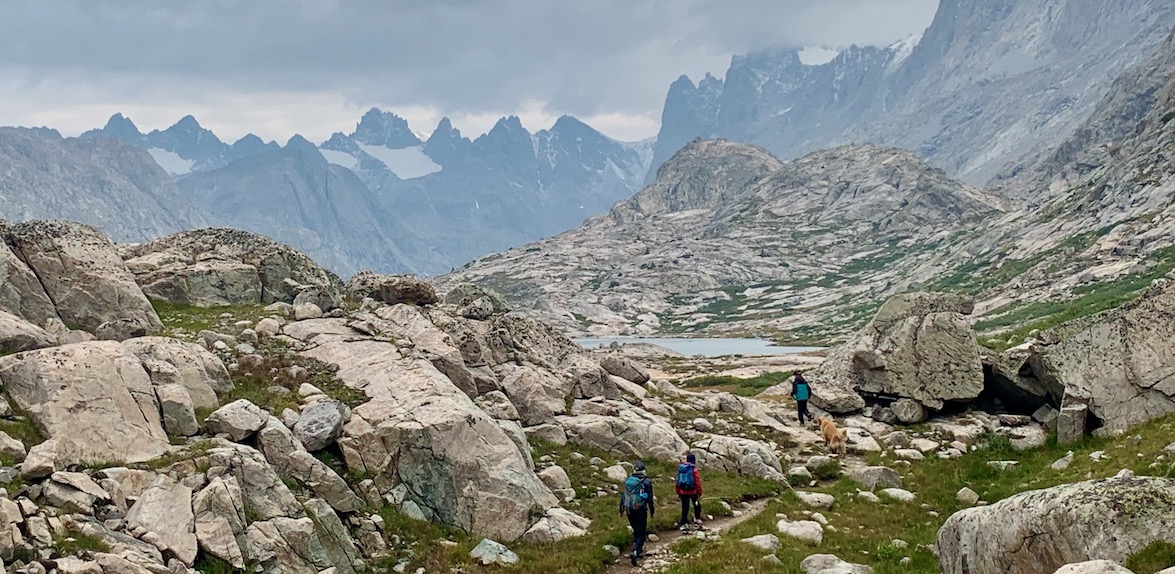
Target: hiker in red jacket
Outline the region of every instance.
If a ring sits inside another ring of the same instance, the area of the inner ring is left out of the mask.
[[[686,462],[679,465],[677,478],[675,482],[675,490],[681,501],[681,518],[678,527],[683,531],[687,530],[690,523],[688,519],[691,506],[693,506],[695,522],[701,524],[701,518],[700,499],[702,495],[702,483],[699,472],[696,466],[696,456],[692,453],[687,453]]]

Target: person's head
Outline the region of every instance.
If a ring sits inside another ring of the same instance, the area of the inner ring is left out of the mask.
[[[646,469],[646,467],[642,460],[638,460],[633,463],[633,467],[634,473],[643,473]]]
[[[689,453],[686,457],[686,461],[691,464],[696,463],[696,457],[693,453]]]

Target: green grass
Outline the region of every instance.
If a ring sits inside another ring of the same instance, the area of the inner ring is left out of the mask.
[[[1137,574],[1154,574],[1169,567],[1175,567],[1175,544],[1160,541],[1156,541],[1141,551],[1128,558],[1124,565]]]
[[[330,371],[325,363],[291,353],[278,342],[263,341],[256,346],[263,359],[257,362],[243,363],[232,375],[234,390],[220,396],[222,404],[244,398],[278,416],[286,407],[298,411],[299,402],[297,392],[303,382],[309,383],[321,390],[328,396],[352,407],[365,403],[368,399],[364,393],[346,386]],[[308,375],[305,379],[295,379],[288,370],[296,366],[304,368]],[[275,387],[283,389],[287,392],[275,392]]]
[[[619,460],[629,460],[604,451],[571,445],[561,447],[535,441],[534,457],[550,456],[567,471],[573,485],[577,486],[578,506],[574,503],[564,506],[591,519],[592,524],[586,536],[549,544],[520,542],[509,545],[520,557],[519,565],[506,571],[519,574],[577,573],[590,574],[602,572],[613,559],[602,547],[609,544],[622,549],[632,544],[626,521],[618,512],[619,495],[611,490],[613,483],[589,464],[591,457],[600,457],[610,465]],[[431,572],[480,572],[501,571],[472,564],[467,554],[481,538],[439,525],[414,521],[386,508],[382,513],[387,532],[401,537],[407,545],[415,544],[415,557],[406,571],[411,572],[420,566]],[[703,475],[706,497],[702,500],[703,512],[717,516],[727,515],[718,501],[736,504],[741,501],[777,496],[785,487],[777,483],[734,474],[713,471]],[[650,524],[651,531],[668,531],[675,526],[680,507],[673,491],[673,480],[676,474],[676,464],[647,459],[648,473],[653,482],[657,512]],[[606,489],[608,496],[595,498],[596,489]],[[377,573],[395,563],[375,564]],[[585,455],[581,460],[572,460],[572,451]],[[440,544],[441,538],[456,542],[455,546]]]
[[[100,539],[75,532],[71,532],[68,536],[54,539],[52,544],[56,553],[61,556],[66,556],[75,555],[84,552],[97,552],[106,553],[110,552],[110,547]]]
[[[939,527],[953,513],[963,508],[954,498],[960,488],[967,486],[979,493],[983,501],[994,502],[1025,491],[1115,475],[1121,468],[1131,469],[1139,475],[1164,475],[1170,472],[1170,465],[1151,466],[1175,432],[1175,414],[1147,423],[1116,439],[1088,437],[1083,443],[1059,446],[1052,437],[1044,447],[1017,453],[1002,441],[954,460],[931,457],[903,471],[904,488],[917,494],[914,503],[902,503],[884,498],[877,504],[854,497],[857,487],[847,477],[815,491],[836,495],[837,502],[832,510],[823,512],[837,532],[826,531],[823,544],[816,548],[782,536],[778,555],[783,565],[771,568],[759,561],[765,552],[739,543],[740,538],[775,532],[776,513],[782,513],[792,520],[803,519],[804,506],[790,494],[768,504],[767,510],[724,533],[722,542],[706,542],[702,548],[693,550],[689,560],[676,563],[667,574],[698,574],[718,572],[800,573],[798,566],[805,557],[818,553],[834,554],[846,560],[872,566],[877,574],[916,574],[941,572],[932,553],[917,546],[934,544]],[[1132,558],[1136,573],[1153,572],[1173,556],[1171,545],[1154,545]],[[1076,452],[1071,466],[1061,472],[1048,467],[1069,450]],[[985,464],[990,460],[1020,460],[1020,464],[1003,472]],[[1096,464],[1088,458],[1088,453],[1103,449],[1110,459]],[[903,550],[891,545],[898,538],[910,544]],[[899,563],[906,555],[912,559],[908,567]]]
[[[741,378],[725,375],[708,375],[687,379],[680,382],[681,386],[688,388],[705,388],[728,391],[734,394],[748,397],[755,396],[768,388],[786,381],[791,377],[792,371],[785,372],[772,372],[749,378]]]
[[[1166,248],[1156,251],[1152,257],[1157,264],[1146,273],[1127,275],[1114,281],[1100,282],[1072,289],[1077,298],[1066,301],[1050,301],[1034,302],[979,322],[975,326],[975,330],[980,333],[1010,326],[1017,326],[1011,330],[988,339],[987,344],[995,350],[1000,351],[1023,342],[1033,330],[1043,331],[1069,321],[1118,307],[1136,298],[1157,279],[1163,277],[1175,269],[1175,248]]]
[[[199,307],[188,305],[182,305],[159,301],[151,301],[152,305],[164,326],[163,335],[181,338],[190,338],[203,330],[210,330],[226,334],[237,335],[244,327],[235,327],[234,322],[248,320],[254,323],[267,315],[262,305],[207,307]],[[231,318],[221,317],[225,314],[230,314]]]

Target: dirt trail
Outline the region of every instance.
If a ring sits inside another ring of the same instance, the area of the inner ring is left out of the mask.
[[[605,570],[606,574],[641,572],[648,572],[654,569],[659,570],[677,561],[679,557],[670,550],[671,544],[685,536],[693,536],[693,530],[687,535],[678,530],[674,529],[656,533],[659,538],[657,542],[646,542],[644,550],[646,558],[640,561],[635,568],[630,565],[627,553],[631,551],[631,545],[623,549],[617,563],[611,565]],[[740,508],[742,515],[714,519],[705,522],[705,529],[709,532],[722,532],[758,515],[766,508],[767,498],[749,502],[750,508]]]

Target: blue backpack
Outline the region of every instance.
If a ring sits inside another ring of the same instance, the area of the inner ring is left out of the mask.
[[[687,463],[683,463],[679,465],[676,481],[676,486],[682,490],[687,491],[691,491],[696,489],[696,484],[694,474],[694,465]]]
[[[627,478],[624,485],[625,491],[624,496],[625,508],[629,511],[641,512],[645,506],[645,500],[647,495],[644,491],[644,479],[634,475]]]
[[[801,382],[796,385],[796,389],[795,396],[796,400],[809,400],[810,390],[809,385],[805,382]]]

